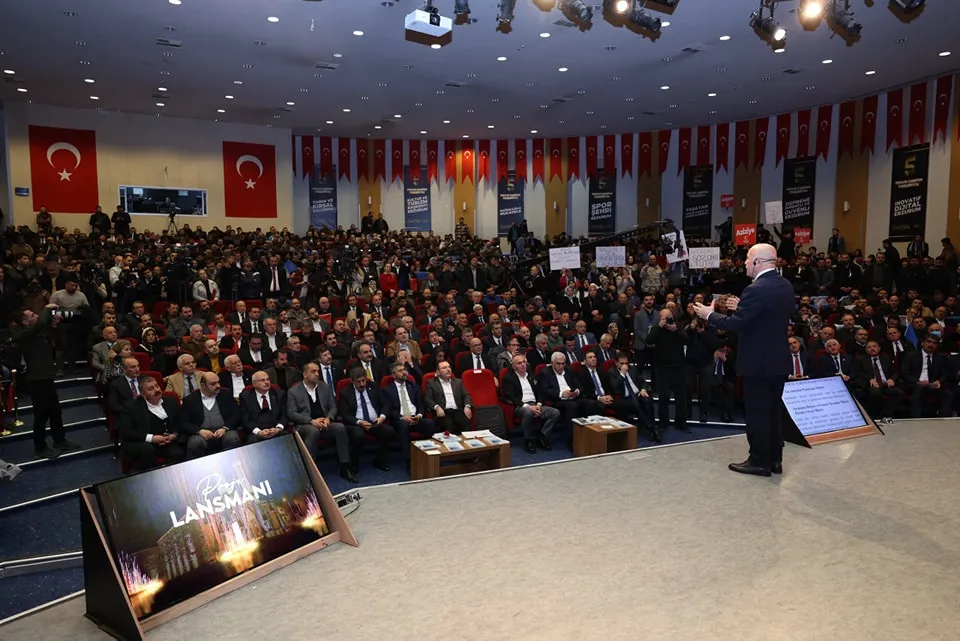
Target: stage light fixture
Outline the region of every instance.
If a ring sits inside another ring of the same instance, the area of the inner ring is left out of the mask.
[[[592,23],[593,11],[592,7],[582,0],[560,0],[559,4],[561,11],[582,23],[588,25]]]
[[[454,5],[454,14],[459,17],[460,16],[469,16],[471,12],[468,0],[455,0]]]
[[[890,5],[895,7],[906,13],[910,13],[921,9],[925,4],[925,0],[890,0]]]
[[[862,25],[855,20],[853,12],[850,9],[850,0],[832,0],[828,12],[828,21],[833,29],[840,35],[850,39],[854,39],[860,36]]]
[[[761,0],[759,9],[751,14],[749,23],[759,37],[770,45],[776,51],[785,48],[786,30],[774,16],[774,11],[777,0]]]
[[[631,9],[634,3],[629,0],[604,0],[603,5],[603,11],[606,13],[612,13],[620,15],[626,15]]]
[[[802,21],[817,21],[823,16],[823,2],[820,0],[801,0],[799,14]]]
[[[643,8],[636,6],[629,17],[630,21],[640,28],[651,32],[655,34],[659,34],[662,27],[662,22],[660,18],[646,12]]]

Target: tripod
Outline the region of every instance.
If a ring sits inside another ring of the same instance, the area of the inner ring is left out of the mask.
[[[175,235],[179,233],[178,226],[176,222],[176,214],[168,214],[169,221],[167,227],[167,232]]]

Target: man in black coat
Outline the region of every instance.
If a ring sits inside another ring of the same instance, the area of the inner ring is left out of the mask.
[[[157,466],[161,458],[168,463],[175,463],[184,459],[183,437],[179,434],[180,418],[180,407],[176,398],[163,398],[163,390],[154,378],[149,377],[142,380],[141,395],[127,405],[121,415],[118,427],[122,444],[123,454],[135,471],[149,469]]]
[[[878,418],[885,423],[890,422],[894,413],[898,410],[905,397],[903,389],[899,386],[898,375],[889,356],[881,353],[878,341],[871,340],[866,343],[866,353],[854,360],[852,382],[855,393],[872,417]]]
[[[607,384],[617,402],[629,402],[632,408],[632,414],[636,415],[641,424],[648,430],[648,438],[655,442],[661,442],[661,436],[655,427],[653,406],[649,386],[643,382],[638,368],[629,364],[629,360],[626,354],[620,354],[618,358],[617,365],[608,372],[607,379]]]
[[[566,358],[562,353],[554,352],[551,357],[551,363],[549,367],[543,369],[538,377],[540,393],[544,401],[549,403],[561,413],[561,422],[572,435],[572,419],[583,416],[580,400],[581,395],[580,382],[572,371],[566,367]]]
[[[404,364],[397,362],[392,365],[391,372],[395,380],[380,390],[383,403],[383,410],[390,424],[395,430],[403,459],[410,460],[410,431],[416,431],[429,437],[435,432],[435,422],[423,416],[427,408],[420,394],[419,387],[410,377]]]
[[[853,359],[850,355],[841,353],[840,348],[840,343],[835,339],[831,339],[826,342],[826,351],[820,357],[817,364],[818,377],[826,377],[840,375],[845,382],[849,382],[852,374]]]
[[[187,437],[186,446],[186,459],[197,458],[211,452],[234,448],[241,445],[241,439],[237,430],[241,427],[241,415],[233,395],[229,390],[221,389],[219,377],[210,371],[202,374],[199,392],[185,396],[182,402],[180,421],[180,431]]]
[[[487,369],[499,374],[499,372],[490,356],[483,352],[483,344],[480,338],[475,336],[469,339],[469,352],[460,353],[457,357],[457,376],[462,377],[465,371],[478,369]]]
[[[514,406],[515,417],[520,421],[525,441],[525,452],[535,454],[538,447],[546,452],[552,449],[547,436],[561,416],[558,409],[543,405],[544,400],[538,379],[528,372],[528,362],[525,355],[517,354],[512,359],[512,369],[504,375],[502,394],[505,400]]]
[[[357,367],[350,371],[351,385],[345,386],[338,396],[338,407],[341,421],[346,427],[358,426],[375,437],[377,444],[374,466],[383,471],[389,471],[390,467],[387,461],[389,448],[395,437],[394,428],[389,424],[375,383],[368,384],[367,376],[363,368]]]
[[[139,361],[135,358],[125,358],[123,362],[124,375],[113,379],[109,385],[107,395],[109,411],[116,421],[126,409],[127,405],[142,394],[142,385],[146,379],[140,376]]]
[[[922,404],[925,397],[940,401],[939,417],[948,417],[952,415],[953,394],[949,387],[948,379],[950,372],[950,367],[946,357],[937,351],[938,342],[936,337],[928,336],[921,341],[921,349],[906,353],[901,362],[901,377],[906,390],[911,396],[911,414],[913,418],[922,418]]]
[[[675,400],[675,422],[677,429],[686,432],[691,431],[687,425],[688,405],[684,348],[687,342],[686,334],[679,329],[672,310],[665,308],[660,311],[658,323],[650,328],[646,344],[654,347],[653,358],[653,366],[658,396],[658,412],[659,430],[665,430],[669,424],[669,406],[671,391]]]
[[[273,389],[267,372],[261,371],[253,374],[252,381],[253,389],[249,389],[242,392],[239,398],[239,405],[242,425],[247,434],[247,441],[251,443],[271,438],[282,433],[286,429],[288,422],[285,393],[281,390]]]

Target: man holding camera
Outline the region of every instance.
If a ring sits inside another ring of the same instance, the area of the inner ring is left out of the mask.
[[[65,282],[64,289],[55,291],[51,296],[49,301],[57,312],[52,314],[60,319],[57,325],[53,325],[56,344],[62,356],[62,363],[58,370],[66,369],[71,371],[76,365],[77,361],[85,361],[87,356],[85,352],[87,324],[82,322],[82,312],[90,307],[87,297],[79,288],[79,284],[75,276],[69,276]]]
[[[650,328],[647,340],[647,345],[654,347],[653,358],[653,368],[657,372],[656,387],[659,396],[658,407],[659,432],[663,432],[669,424],[669,403],[671,391],[676,402],[675,415],[675,426],[684,433],[691,431],[687,425],[687,387],[685,379],[685,364],[684,347],[688,340],[686,334],[678,329],[672,309],[666,308],[660,311],[658,323]]]

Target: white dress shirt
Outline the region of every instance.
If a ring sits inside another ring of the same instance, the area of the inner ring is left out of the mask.
[[[928,366],[927,365],[927,360],[928,354],[921,349],[921,359],[922,367],[921,372],[919,377],[919,381],[924,382],[930,382]]]
[[[231,373],[231,378],[232,390],[234,398],[239,398],[240,394],[245,387],[245,385],[242,374],[239,375]]]
[[[446,381],[441,378],[437,378],[444,393],[445,403],[443,409],[457,409],[451,381]],[[437,409],[438,405],[433,408]]]
[[[529,375],[526,374],[522,376],[518,375],[522,391],[521,401],[525,404],[530,403],[537,403],[536,397],[532,385],[529,380]]]
[[[162,404],[162,397],[161,401],[155,405],[148,402],[146,402],[147,410],[162,420],[167,420],[168,416]],[[148,433],[146,436],[145,441],[149,443],[152,443],[153,434]]]
[[[554,371],[558,384],[561,396],[565,392],[571,389],[567,383],[564,374],[558,374]]]

